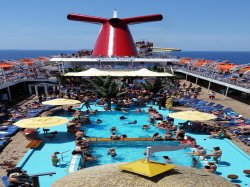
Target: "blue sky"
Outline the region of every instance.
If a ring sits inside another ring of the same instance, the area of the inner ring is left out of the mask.
[[[118,17],[126,17],[159,13],[164,17],[163,21],[133,25],[129,26],[135,40],[142,39],[153,41],[155,46],[180,48],[186,51],[196,50],[201,51],[250,51],[250,0],[148,0],[42,0],[38,1],[32,0],[7,0],[0,3],[0,49],[62,49],[69,50],[88,49],[93,48],[95,41],[100,29],[100,25],[70,21],[66,19],[67,13],[75,13],[100,16],[101,17],[112,17],[112,12],[115,7],[118,11]]]

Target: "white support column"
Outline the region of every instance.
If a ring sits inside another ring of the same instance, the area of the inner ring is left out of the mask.
[[[28,85],[29,93],[31,96],[32,94],[32,85]]]
[[[56,88],[56,86],[53,86],[53,94],[55,92]]]
[[[209,81],[208,90],[209,91],[210,91],[211,81]]]
[[[44,82],[44,88],[46,97],[48,98],[48,89],[46,84]]]
[[[2,67],[2,71],[5,84],[7,81],[5,71]]]
[[[11,88],[7,87],[8,91],[9,99],[9,101],[12,100],[10,89]]]
[[[35,93],[38,97],[38,86],[36,84],[35,89]]]
[[[224,96],[224,99],[225,101],[228,93],[229,87],[227,87],[226,92]]]
[[[61,66],[60,62],[57,62],[58,67],[58,71],[60,74],[61,71],[60,64]]]
[[[65,73],[64,66],[64,62],[62,62],[62,69],[63,75]]]
[[[188,74],[186,74],[186,77],[185,82],[187,82]]]
[[[196,84],[195,82],[196,86],[198,82],[198,77],[196,77]]]

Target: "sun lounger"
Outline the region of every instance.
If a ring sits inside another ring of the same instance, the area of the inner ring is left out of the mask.
[[[248,138],[246,138],[242,140],[245,144],[249,146],[250,144],[250,137]]]
[[[217,106],[211,107],[205,107],[202,109],[200,110],[203,112],[208,112],[221,110],[224,106],[220,104],[215,105]]]
[[[207,102],[205,101],[199,101],[198,103],[194,103],[190,105],[189,106],[193,108],[202,107],[200,106],[205,106]]]
[[[32,140],[26,147],[26,148],[30,148],[33,149],[37,148],[41,145],[43,141],[41,140]]]
[[[201,110],[204,108],[208,107],[212,107],[215,103],[213,102],[211,102],[206,105],[201,105],[196,107],[196,109]]]
[[[238,139],[242,141],[245,139],[246,139],[250,138],[250,135],[240,135],[239,134]]]
[[[2,182],[5,187],[8,187],[9,186],[8,177],[6,176],[2,176]]]

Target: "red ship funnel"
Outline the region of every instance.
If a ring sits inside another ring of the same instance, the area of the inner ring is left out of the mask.
[[[128,27],[128,24],[135,24],[147,22],[157,21],[161,21],[164,17],[162,15],[158,14],[143,16],[136,17],[124,18],[123,19],[117,18],[117,13],[115,9],[113,17],[109,19],[107,18],[97,17],[93,16],[74,14],[70,14],[66,17],[70,20],[102,24],[102,27],[93,50],[92,55],[93,56],[97,57],[101,56],[105,57],[118,56],[137,56],[137,52],[135,44],[131,34]]]

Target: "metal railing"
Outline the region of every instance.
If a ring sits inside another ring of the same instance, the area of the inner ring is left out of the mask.
[[[176,71],[180,70],[202,76],[208,78],[209,78],[223,82],[238,86],[240,87],[249,89],[250,87],[250,82],[249,80],[239,79],[232,79],[234,78],[229,76],[232,75],[233,77],[233,74],[228,74],[228,75],[213,71],[209,70],[199,69],[192,69],[187,67],[181,66],[173,66],[172,68]]]

